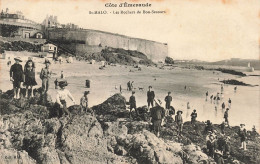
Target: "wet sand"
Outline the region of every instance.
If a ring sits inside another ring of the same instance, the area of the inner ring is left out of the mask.
[[[128,100],[132,92],[126,90],[126,83],[129,81],[134,81],[134,86],[136,93],[137,106],[147,105],[146,100],[146,93],[149,85],[153,86],[157,99],[159,99],[163,102],[162,106],[165,106],[164,99],[168,91],[171,91],[173,99],[172,105],[177,110],[182,110],[184,121],[190,120],[190,115],[194,108],[196,109],[198,114],[198,120],[203,121],[210,120],[214,123],[220,123],[225,119],[223,118],[224,112],[221,108],[222,101],[227,105],[228,98],[231,98],[232,104],[229,114],[229,119],[230,125],[238,125],[241,123],[245,123],[247,129],[251,129],[254,124],[259,132],[259,111],[260,107],[259,100],[260,94],[259,87],[239,86],[237,92],[234,92],[234,86],[230,85],[226,85],[224,88],[224,97],[219,103],[217,111],[215,108],[215,104],[210,102],[209,97],[208,96],[208,101],[205,101],[205,94],[207,90],[210,95],[220,93],[220,81],[224,79],[235,79],[253,85],[259,85],[260,76],[241,77],[222,73],[214,74],[210,71],[189,69],[175,68],[171,70],[163,70],[153,67],[141,66],[143,71],[139,71],[135,68],[128,66],[108,66],[103,70],[99,70],[100,62],[92,65],[82,61],[74,61],[74,63],[70,63],[56,64],[52,63],[51,67],[53,75],[50,81],[50,86],[49,93],[55,102],[56,92],[54,88],[54,80],[60,76],[61,69],[63,70],[66,79],[68,80],[69,86],[67,87],[75,98],[77,105],[85,90],[90,90],[89,101],[89,105],[92,106],[101,103],[109,97],[116,93],[119,93],[119,87],[121,83],[123,91],[122,94]],[[9,78],[9,69],[11,68],[6,66],[7,60],[0,59],[1,67],[0,90],[5,91],[13,88]],[[36,80],[38,84],[36,87],[41,87],[41,81],[39,77],[39,73],[42,67],[44,67],[43,63],[44,59],[40,58],[35,58],[36,66]],[[85,80],[90,80],[91,88],[85,88]],[[187,102],[189,101],[191,109],[187,109]],[[138,87],[145,88],[142,92]],[[27,56],[23,57],[24,61],[29,57]],[[184,90],[184,85],[188,86],[186,90]],[[254,74],[259,74],[259,72],[254,72]],[[72,105],[70,100],[68,104]],[[25,61],[20,64],[24,65]],[[131,68],[134,72],[130,72]],[[116,85],[118,89],[114,89]]]

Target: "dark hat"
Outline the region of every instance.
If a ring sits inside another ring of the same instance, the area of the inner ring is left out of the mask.
[[[15,62],[16,61],[22,62],[21,58],[19,57],[14,58]]]
[[[85,91],[84,94],[84,96],[89,94],[91,92],[89,91]]]
[[[150,88],[152,88],[152,86],[147,87]]]
[[[170,90],[168,93],[169,94],[171,94]]]
[[[68,85],[67,81],[59,81],[59,85],[60,87],[64,87]]]
[[[180,113],[182,114],[183,112],[179,110],[178,109],[177,114]]]
[[[210,120],[207,120],[206,123],[209,124],[211,123]]]
[[[229,110],[229,108],[226,108],[226,110]]]
[[[196,111],[196,109],[192,110],[195,111]]]
[[[135,94],[135,91],[132,91],[132,94]]]

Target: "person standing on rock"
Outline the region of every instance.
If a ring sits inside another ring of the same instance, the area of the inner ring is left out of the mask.
[[[139,115],[136,107],[135,91],[132,91],[132,95],[129,100],[130,108],[130,116],[128,117],[132,118],[132,109],[136,109],[135,110],[137,117]]]
[[[122,87],[120,83],[120,93],[122,93]]]
[[[214,153],[216,146],[216,141],[214,136],[212,134],[211,136],[210,134],[209,139],[207,142],[207,147],[208,155],[213,158],[214,158]]]
[[[75,106],[75,101],[73,97],[69,91],[70,90],[65,89],[65,88],[67,85],[67,81],[60,81],[59,84],[60,89],[57,93],[56,100],[57,102],[60,106],[62,110],[62,115],[66,114],[65,113],[69,115],[70,117],[70,113],[67,108],[67,104],[66,100],[68,96],[72,101],[74,104]],[[59,115],[60,117],[60,114]]]
[[[153,108],[154,106],[154,102],[155,94],[153,90],[152,92],[152,86],[149,86],[148,89],[149,89],[147,93],[147,97],[148,109],[150,109],[150,104]]]
[[[165,97],[166,107],[165,106],[166,111],[165,115],[168,116],[169,114],[169,112],[171,104],[172,99],[171,92],[168,92],[168,95]]]
[[[228,114],[229,108],[227,108],[224,114],[224,117],[226,124],[227,122],[228,128],[229,126]]]
[[[191,124],[195,124],[197,116],[196,109],[194,109],[191,115]]]
[[[175,117],[175,121],[177,124],[177,135],[180,136],[182,135],[183,122],[182,115],[183,112],[181,111],[177,111],[177,115]]]
[[[246,145],[246,135],[247,133],[245,127],[244,129],[245,124],[240,124],[239,134],[241,141],[241,145],[240,149],[247,150]]]
[[[17,99],[21,98],[20,97],[20,92],[21,84],[23,81],[23,69],[21,64],[19,63],[22,62],[21,58],[19,57],[15,58],[14,57],[15,63],[11,66],[10,71],[10,81],[14,82],[13,83],[14,98]]]
[[[24,85],[26,86],[26,92],[25,96],[27,99],[28,95],[28,90],[30,86],[31,92],[31,97],[34,97],[33,92],[33,86],[37,85],[37,82],[35,80],[35,68],[33,68],[33,64],[32,60],[30,60],[26,63],[28,63],[28,66],[25,65],[24,71],[25,79]]]
[[[209,121],[211,120],[207,120],[206,123],[206,124],[204,132],[207,133],[211,131],[212,132],[213,131],[213,127],[211,122]]]
[[[159,137],[159,134],[161,129],[162,119],[164,118],[165,114],[163,107],[162,108],[159,104],[158,106],[151,108],[151,115],[152,119],[151,121],[153,125],[154,134],[158,137]]]
[[[52,73],[49,67],[50,66],[50,62],[47,58],[45,61],[45,68],[42,68],[40,75],[40,77],[42,81],[42,93],[47,93],[49,86],[49,80],[51,76]]]
[[[85,91],[84,94],[84,95],[80,100],[81,111],[84,112],[82,111],[86,112],[88,108],[88,97],[87,96],[90,92],[89,91]]]

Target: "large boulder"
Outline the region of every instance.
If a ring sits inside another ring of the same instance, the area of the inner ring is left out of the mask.
[[[118,136],[117,139],[118,139],[117,143],[125,149],[128,153],[130,155],[137,159],[138,163],[146,163],[150,164],[161,163],[170,164],[174,163],[178,164],[182,164],[183,162],[179,154],[181,149],[179,145],[173,145],[175,144],[170,145],[170,146],[166,144],[163,139],[157,137],[152,133],[146,130],[143,130],[142,132],[131,135],[129,134],[125,136]]]
[[[107,151],[107,143],[103,135],[103,130],[100,124],[95,117],[85,114],[86,115],[76,116],[65,124],[62,125],[61,133],[59,135],[58,139],[59,145],[58,149],[62,150],[65,154],[66,159],[71,163],[79,164],[82,163],[107,163],[107,161],[113,161],[115,156]]]
[[[98,115],[112,115],[119,118],[124,118],[129,117],[129,113],[126,109],[126,101],[125,97],[124,97],[120,94],[116,94],[109,98],[101,104],[96,106],[93,106],[92,108],[94,112]]]

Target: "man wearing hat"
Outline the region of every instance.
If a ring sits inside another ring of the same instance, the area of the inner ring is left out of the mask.
[[[168,95],[165,97],[166,107],[165,106],[166,111],[165,115],[168,116],[169,114],[169,112],[171,104],[172,99],[171,92],[168,92]]]
[[[209,121],[211,120],[207,120],[206,122],[205,131],[204,129],[205,133],[208,133],[209,131],[213,132],[213,127],[211,122]]]
[[[57,102],[60,106],[62,110],[62,114],[59,114],[59,116],[64,115],[65,113],[69,115],[70,117],[70,113],[67,108],[67,97],[69,97],[75,105],[75,101],[73,97],[69,91],[70,90],[65,89],[65,88],[68,84],[67,85],[67,81],[60,81],[59,84],[60,89],[57,93],[56,100]]]
[[[129,117],[132,118],[132,114],[131,113],[132,113],[132,109],[136,109],[135,110],[137,117],[139,115],[136,107],[136,106],[135,91],[132,91],[132,94],[129,99],[130,109],[130,114]]]
[[[15,59],[14,57],[15,63],[11,66],[10,71],[10,81],[14,82],[13,83],[14,97],[15,99],[19,99],[20,97],[20,92],[21,82],[23,82],[23,69],[21,64],[19,63],[22,62],[22,61],[20,57],[16,57]]]
[[[148,89],[149,89],[147,93],[147,97],[148,109],[150,109],[150,104],[153,108],[154,106],[154,102],[155,94],[153,90],[152,92],[152,86],[149,86]]]
[[[179,110],[178,112],[177,110],[177,115],[175,117],[175,121],[177,124],[178,131],[178,135],[182,136],[180,135],[182,135],[181,132],[182,134],[183,122],[182,115],[181,115],[183,112]]]
[[[151,109],[151,115],[152,119],[151,121],[153,125],[153,129],[156,136],[159,137],[159,135],[161,128],[162,121],[165,115],[165,113],[164,108],[160,106],[160,102],[158,100],[158,102],[156,101],[157,106],[156,106],[152,108]]]
[[[197,116],[196,109],[194,109],[191,115],[191,124],[194,124],[196,120]]]
[[[87,96],[90,92],[91,91],[86,91],[85,90],[84,95],[80,100],[80,104],[82,111],[85,111],[86,112],[88,108],[88,97]]]
[[[227,123],[228,127],[230,127],[229,124],[228,118],[228,114],[229,108],[226,108],[226,110],[224,114],[224,118],[226,123]]]
[[[49,80],[51,76],[52,73],[49,67],[50,63],[50,62],[47,58],[44,63],[45,63],[45,68],[42,68],[40,75],[40,77],[42,80],[42,91],[43,93],[47,93],[49,86]]]

